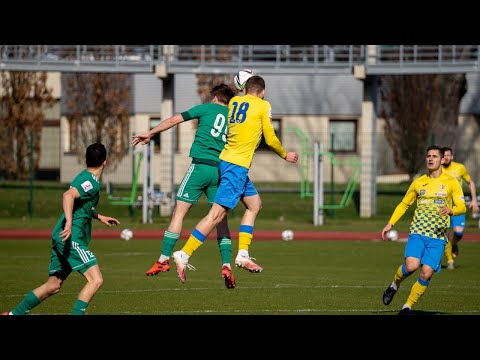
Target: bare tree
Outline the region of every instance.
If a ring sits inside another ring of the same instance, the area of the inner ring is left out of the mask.
[[[67,118],[70,124],[71,150],[76,152],[79,163],[83,161],[86,149],[91,143],[98,142],[103,143],[108,151],[109,165],[105,171],[114,171],[124,156],[128,153],[130,136],[129,116],[131,100],[131,76],[123,73],[67,73],[62,76],[62,87],[65,92]]]
[[[411,179],[425,166],[425,148],[434,143],[441,146],[454,146],[457,130],[460,102],[466,92],[466,79],[465,74],[454,74],[421,75],[384,75],[379,78],[379,87],[380,103],[379,116],[385,119],[385,136],[393,151],[394,161],[398,168],[406,172]]]
[[[41,153],[41,132],[45,118],[44,111],[55,103],[52,94],[53,89],[47,88],[47,72],[1,71],[0,76],[1,85],[0,92],[0,171],[4,173],[6,179],[19,180],[29,179],[31,167],[29,159],[33,158],[33,171],[38,170]],[[31,140],[33,140],[33,154],[31,154]]]

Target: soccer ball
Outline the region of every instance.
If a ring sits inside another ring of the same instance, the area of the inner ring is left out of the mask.
[[[290,241],[294,239],[294,232],[291,230],[284,230],[281,235],[282,236],[282,240],[286,241]]]
[[[398,232],[394,229],[390,229],[385,235],[386,239],[389,241],[397,241],[399,237]]]
[[[253,71],[249,69],[244,69],[237,72],[234,77],[234,86],[240,91],[242,91],[245,87],[246,81],[251,77],[255,75]]]
[[[132,230],[128,229],[123,229],[120,234],[120,238],[127,241],[133,238],[133,234]]]

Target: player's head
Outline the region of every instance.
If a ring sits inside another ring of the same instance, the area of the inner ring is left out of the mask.
[[[438,170],[443,163],[444,161],[444,148],[436,145],[432,145],[427,148],[426,161],[427,159],[427,166],[430,171],[434,171]]]
[[[255,75],[251,77],[246,81],[245,90],[245,94],[249,94],[263,98],[264,97],[265,87],[265,81],[262,77]]]
[[[86,152],[86,163],[87,167],[96,168],[101,166],[105,164],[107,153],[106,149],[104,145],[100,143],[95,143],[88,146]]]
[[[228,105],[229,102],[231,98],[235,96],[235,93],[233,89],[229,86],[223,83],[216,86],[211,90],[210,94],[212,98],[212,99],[216,97],[218,102],[222,103],[220,104]]]
[[[444,161],[443,166],[448,167],[453,160],[453,151],[451,147],[444,147]]]

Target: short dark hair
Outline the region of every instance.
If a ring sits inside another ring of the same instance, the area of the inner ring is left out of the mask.
[[[441,147],[437,145],[432,145],[427,148],[427,155],[430,150],[438,150],[441,157],[442,159],[444,156],[444,149],[446,148],[442,147]]]
[[[87,167],[97,167],[101,166],[106,159],[107,153],[106,149],[104,145],[100,143],[96,143],[89,145],[86,150],[86,163]]]
[[[229,86],[223,83],[216,85],[210,92],[210,96],[211,94],[212,98],[216,96],[218,100],[222,103],[226,105],[228,105],[229,102],[231,98],[235,96],[235,93],[233,89]]]
[[[446,146],[444,147],[443,148],[444,152],[449,151],[453,154],[453,149],[450,147]]]
[[[247,95],[249,93],[259,93],[265,89],[265,81],[262,77],[255,75],[249,78],[246,82],[246,83],[245,87]]]

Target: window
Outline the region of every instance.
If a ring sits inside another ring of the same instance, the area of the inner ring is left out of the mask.
[[[279,139],[282,140],[281,135],[282,135],[281,128],[281,120],[279,119],[272,119],[272,124],[274,128],[276,134]],[[262,138],[260,144],[257,149],[257,151],[261,151],[270,150],[269,146],[267,145],[263,136],[262,134]]]
[[[155,142],[154,151],[154,152],[159,153],[161,152],[161,139],[162,133],[158,133],[153,136],[151,140]],[[175,147],[175,151],[178,152],[180,151],[179,142],[179,136],[180,132],[179,130],[179,126],[177,125],[172,128],[167,130],[167,132],[175,131],[176,141]],[[152,117],[151,119],[150,117],[150,129],[152,129],[156,126],[162,121],[161,119],[156,117]],[[167,134],[169,135],[164,135],[167,136],[171,136],[171,134]]]
[[[153,140],[155,144],[154,148],[154,152],[159,153],[160,151],[160,149],[161,133],[156,133],[151,139],[152,142]],[[156,126],[161,122],[161,119],[159,118],[150,118],[150,129],[152,129]]]
[[[357,131],[357,120],[330,120],[329,124],[330,132],[330,137],[329,141],[330,147],[329,151],[336,153],[357,153],[357,143],[356,139]]]

